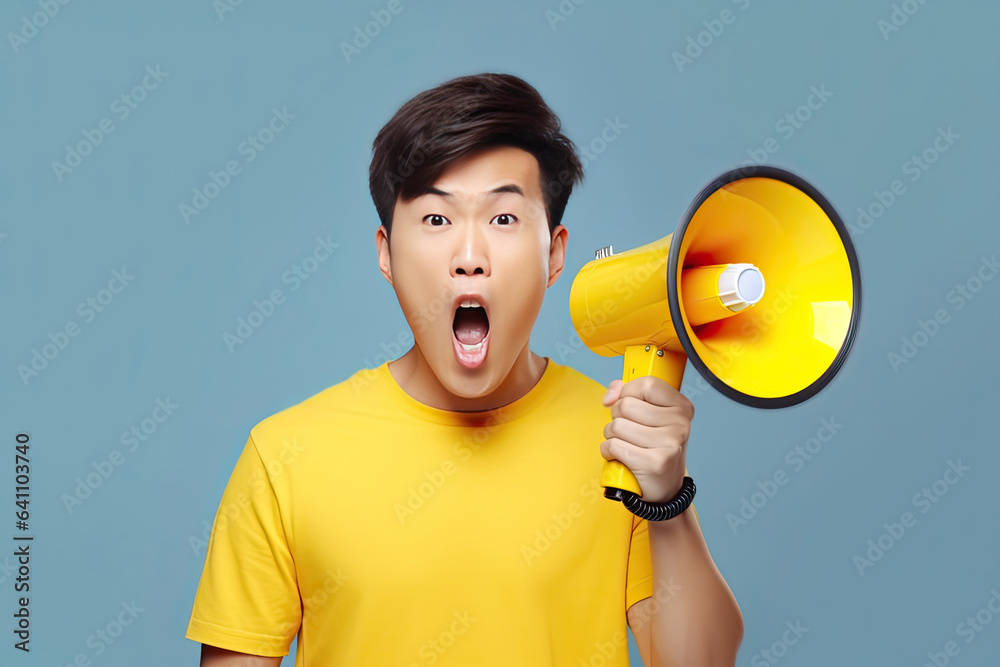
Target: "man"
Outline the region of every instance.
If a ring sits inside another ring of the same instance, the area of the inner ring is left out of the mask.
[[[532,86],[511,75],[485,74],[454,79],[409,100],[381,130],[374,142],[369,185],[382,224],[375,235],[380,272],[394,289],[415,342],[399,359],[365,370],[255,425],[230,479],[214,524],[187,637],[203,643],[202,665],[278,665],[298,634],[296,665],[628,665],[626,619],[647,665],[733,666],[743,627],[739,608],[708,553],[692,506],[675,518],[648,524],[602,494],[598,481],[603,459],[617,459],[633,471],[648,502],[666,502],[678,495],[685,472],[684,455],[694,409],[685,397],[657,377],[602,385],[529,349],[530,333],[547,289],[562,275],[569,232],[560,222],[573,185],[584,176],[571,142],[559,132],[559,121]]]

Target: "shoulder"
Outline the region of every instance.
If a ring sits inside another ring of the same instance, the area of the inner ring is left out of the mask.
[[[338,418],[351,413],[356,413],[359,405],[370,403],[370,394],[378,389],[378,369],[365,368],[355,371],[352,375],[262,419],[250,430],[250,437],[260,451],[276,443],[280,446],[282,442],[299,434],[308,434],[336,422]]]

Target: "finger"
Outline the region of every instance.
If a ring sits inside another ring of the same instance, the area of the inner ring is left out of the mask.
[[[625,382],[616,379],[616,380],[611,381],[605,394],[602,400],[602,402],[606,407],[618,400],[622,388]]]
[[[611,407],[611,418],[621,417],[649,426],[658,426],[684,419],[683,410],[675,406],[667,407],[656,405],[635,396],[621,396]]]
[[[687,438],[687,427],[683,424],[668,424],[664,426],[648,426],[623,418],[615,418],[605,426],[603,434],[606,439],[617,438],[641,448],[683,447]]]
[[[616,460],[622,463],[631,471],[639,471],[649,469],[651,464],[649,451],[617,438],[610,438],[601,443],[601,454],[607,460]]]
[[[679,407],[693,416],[694,406],[689,399],[663,379],[651,375],[640,377],[625,383],[621,391],[620,397],[633,396],[662,407]]]
[[[655,405],[635,396],[623,396],[611,406],[611,418],[621,417],[651,427],[661,427],[671,425],[680,425],[689,428],[693,418],[693,413],[686,405],[664,406]]]

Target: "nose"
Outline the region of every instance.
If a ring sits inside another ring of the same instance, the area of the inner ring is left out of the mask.
[[[452,256],[451,271],[452,275],[468,275],[477,274],[490,275],[488,245],[484,232],[479,225],[469,222],[461,225],[461,227],[455,235],[457,244]]]

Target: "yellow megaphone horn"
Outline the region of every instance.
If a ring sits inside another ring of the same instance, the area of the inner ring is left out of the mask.
[[[788,171],[772,167],[757,167],[750,178],[741,170],[728,171],[714,180],[697,195],[674,232],[656,241],[615,255],[610,245],[597,251],[597,257],[581,268],[570,290],[570,315],[577,333],[590,350],[604,357],[624,355],[623,381],[652,374],[680,390],[687,359],[714,388],[735,401],[761,409],[793,406],[816,394],[831,381],[848,356],[858,328],[861,298],[860,271],[856,253],[845,226],[829,202],[811,185]],[[642,496],[641,488],[629,469],[617,460],[606,461],[600,478],[606,497],[622,501],[626,492]]]

